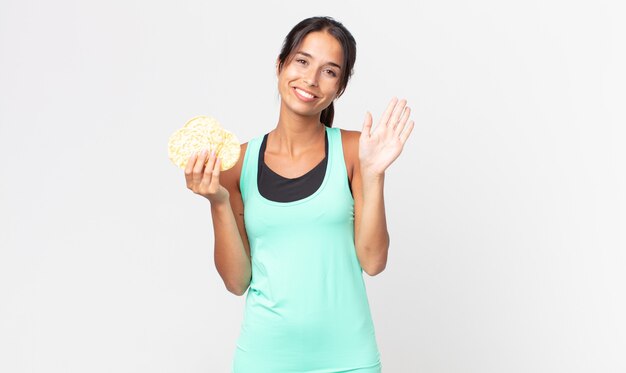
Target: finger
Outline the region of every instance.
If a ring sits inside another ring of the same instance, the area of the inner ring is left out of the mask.
[[[362,133],[363,134],[368,137],[371,135],[372,119],[371,113],[368,111],[366,114],[363,124]]]
[[[389,104],[388,105],[379,123],[380,124],[386,125],[390,118],[393,112],[395,106],[398,100],[397,97],[393,97]]]
[[[208,187],[211,183],[211,181],[213,173],[213,169],[215,165],[215,157],[216,159],[215,151],[212,151],[210,156],[209,157],[205,166],[201,183],[201,185],[206,186]]]
[[[404,145],[412,131],[414,127],[414,122],[412,119],[408,124],[405,130],[399,136],[402,143]]]
[[[207,185],[209,185],[210,181],[211,176],[212,177],[214,169],[216,166],[216,162],[218,158],[217,151],[213,150],[208,158],[205,170],[205,176],[208,175],[209,179],[207,181]]]
[[[395,127],[398,123],[402,114],[407,103],[406,99],[401,99],[396,105],[390,119],[388,124],[392,126],[392,128],[396,128]]]
[[[205,148],[199,155],[194,166],[193,171],[193,181],[197,184],[201,182],[203,176],[203,172],[205,165],[208,152]]]
[[[404,110],[401,118],[397,125],[394,128],[394,134],[395,136],[399,136],[402,132],[402,131],[405,127],[406,123],[407,123],[410,116],[411,110],[407,105]]]
[[[211,181],[209,187],[212,190],[217,190],[219,186],[219,180],[221,169],[221,162],[222,164],[221,158],[217,157],[213,170],[212,175]]]
[[[184,171],[186,182],[188,187],[190,187],[192,182],[192,174],[195,163],[198,156],[198,152],[192,152],[188,160],[185,168]]]

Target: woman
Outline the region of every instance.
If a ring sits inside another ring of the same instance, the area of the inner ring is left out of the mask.
[[[234,373],[333,372],[374,373],[382,370],[362,274],[363,270],[372,277],[385,269],[389,244],[383,198],[384,172],[399,155],[414,126],[406,101],[393,99],[373,131],[371,114],[367,113],[362,132],[333,128],[333,102],[344,92],[355,61],[356,45],[353,37],[342,24],[328,17],[314,17],[302,21],[292,29],[285,39],[276,67],[281,104],[277,127],[266,135],[257,137],[242,145],[240,158],[235,167],[220,175],[220,159],[206,151],[191,156],[185,170],[187,187],[210,200],[215,240],[215,264],[227,290],[241,296],[248,290],[244,317],[233,363]]]

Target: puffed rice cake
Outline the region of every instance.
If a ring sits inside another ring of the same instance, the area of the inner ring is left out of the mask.
[[[190,157],[194,152],[206,149],[210,152],[214,150],[221,160],[221,171],[227,170],[233,167],[236,163],[240,155],[240,144],[234,134],[222,128],[220,124],[215,118],[201,115],[193,118],[186,122],[184,126],[173,133],[170,137],[168,143],[168,154],[171,161],[180,168],[184,169]]]

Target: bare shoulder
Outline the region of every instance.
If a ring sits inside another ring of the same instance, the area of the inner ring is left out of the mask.
[[[341,133],[342,143],[344,150],[344,154],[346,151],[351,151],[358,150],[359,139],[360,137],[361,131],[341,129]]]
[[[357,142],[362,131],[344,129],[340,129],[341,131],[342,137],[343,138],[341,139],[354,141],[356,139]]]

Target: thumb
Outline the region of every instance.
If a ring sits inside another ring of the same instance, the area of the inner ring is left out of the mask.
[[[365,120],[364,118],[362,133],[368,137],[371,135],[372,117],[370,112],[368,111],[367,110]]]

